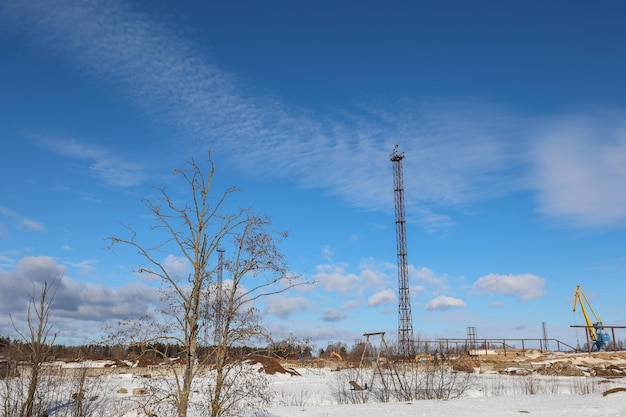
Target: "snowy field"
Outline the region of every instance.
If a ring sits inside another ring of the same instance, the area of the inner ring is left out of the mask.
[[[263,416],[268,417],[327,417],[331,416],[352,417],[411,417],[490,416],[499,417],[527,415],[538,417],[565,417],[626,416],[626,377],[599,377],[523,375],[506,375],[493,372],[466,374],[461,372],[463,391],[446,400],[422,400],[379,402],[372,398],[366,398],[370,391],[355,392],[350,390],[348,381],[355,378],[354,369],[334,370],[327,368],[298,368],[293,369],[298,375],[279,373],[272,375],[259,374],[254,383],[263,382],[259,390],[270,394],[272,401],[263,414],[257,413],[253,406],[242,412],[241,417]],[[58,402],[58,408],[49,412],[50,417],[68,416],[72,393],[81,390],[85,392],[85,410],[94,410],[87,415],[113,417],[138,417],[147,415],[145,406],[152,390],[161,389],[172,383],[172,378],[152,374],[123,371],[119,373],[106,372],[96,377],[88,377],[78,389],[76,380],[65,378],[63,384],[50,384],[49,392],[56,391],[57,398],[66,399]],[[190,413],[190,417],[207,416],[206,399],[201,398],[202,390],[210,381],[207,376],[200,376],[194,389],[196,402],[206,404]],[[352,403],[346,394],[366,399],[366,404]],[[369,380],[370,376],[362,374],[363,380]],[[606,395],[602,395],[609,390],[615,391]]]
[[[270,410],[269,416],[274,417],[327,417],[331,416],[352,417],[453,417],[457,416],[480,417],[500,417],[529,415],[535,417],[621,417],[626,416],[626,396],[622,393],[604,397],[600,394],[596,394],[581,396],[559,395],[540,395],[526,396],[520,395],[493,397],[475,397],[444,401],[436,400],[425,400],[416,402],[331,406],[281,407],[275,407]]]
[[[388,403],[347,404],[341,405],[333,404],[333,389],[337,386],[335,373],[327,370],[321,372],[301,369],[301,377],[278,375],[272,377],[272,388],[277,393],[276,402],[291,403],[290,405],[274,405],[269,410],[269,417],[327,417],[331,416],[352,417],[410,417],[492,416],[497,417],[528,415],[536,417],[565,417],[626,416],[626,392],[618,392],[603,396],[603,392],[611,388],[626,387],[626,378],[612,379],[608,382],[603,378],[572,377],[515,376],[492,374],[477,374],[473,376],[471,386],[464,394],[462,398],[446,400],[424,400]],[[535,395],[526,392],[537,390]],[[579,393],[592,391],[586,394]]]

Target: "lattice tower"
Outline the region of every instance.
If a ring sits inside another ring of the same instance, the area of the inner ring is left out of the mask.
[[[399,307],[398,314],[398,353],[400,357],[407,358],[412,356],[414,352],[414,339],[409,287],[406,235],[406,227],[402,162],[405,153],[397,153],[397,144],[389,158],[393,164],[394,180],[395,213],[398,273]]]

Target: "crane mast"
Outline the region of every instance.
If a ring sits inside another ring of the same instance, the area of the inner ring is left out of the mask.
[[[577,305],[580,305],[580,308],[586,323],[586,328],[587,334],[593,345],[595,351],[600,351],[604,349],[610,340],[610,337],[605,329],[602,321],[593,308],[586,295],[583,291],[580,285],[577,285],[574,294],[574,306],[573,311],[576,312]],[[593,323],[587,311],[587,307],[594,317]]]

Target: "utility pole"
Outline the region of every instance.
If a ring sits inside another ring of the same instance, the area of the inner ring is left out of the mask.
[[[548,335],[547,326],[546,322],[542,322],[543,337],[542,344],[542,351],[544,352],[549,351],[549,344]]]
[[[390,157],[390,161],[393,163],[395,212],[398,273],[399,306],[398,315],[398,353],[401,358],[408,358],[414,354],[414,339],[409,288],[406,234],[406,227],[402,162],[405,153],[398,153],[398,145],[396,145]]]

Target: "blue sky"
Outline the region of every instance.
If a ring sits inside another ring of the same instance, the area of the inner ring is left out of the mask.
[[[394,335],[397,328],[397,280],[392,165],[388,157],[396,143],[403,150],[408,252],[414,330],[421,338],[464,337],[468,326],[477,327],[478,338],[540,338],[546,321],[549,336],[573,344],[585,337],[568,326],[584,322],[572,312],[574,287],[580,283],[606,324],[625,325],[626,225],[626,70],[624,5],[620,3],[453,1],[265,1],[204,2],[32,1],[0,4],[0,137],[0,334],[12,334],[9,314],[22,321],[32,281],[59,274],[63,278],[53,315],[64,340],[76,344],[97,336],[104,323],[151,312],[158,300],[150,284],[132,272],[142,261],[129,251],[107,251],[105,237],[124,234],[120,222],[148,232],[149,220],[141,198],[155,196],[151,185],[177,187],[170,172],[193,157],[201,162],[210,149],[217,168],[216,189],[242,188],[230,203],[270,215],[276,228],[291,232],[282,248],[293,271],[316,284],[260,303],[266,325],[277,339],[290,333],[314,339],[321,348],[329,341],[353,342],[365,332],[386,331]]]

